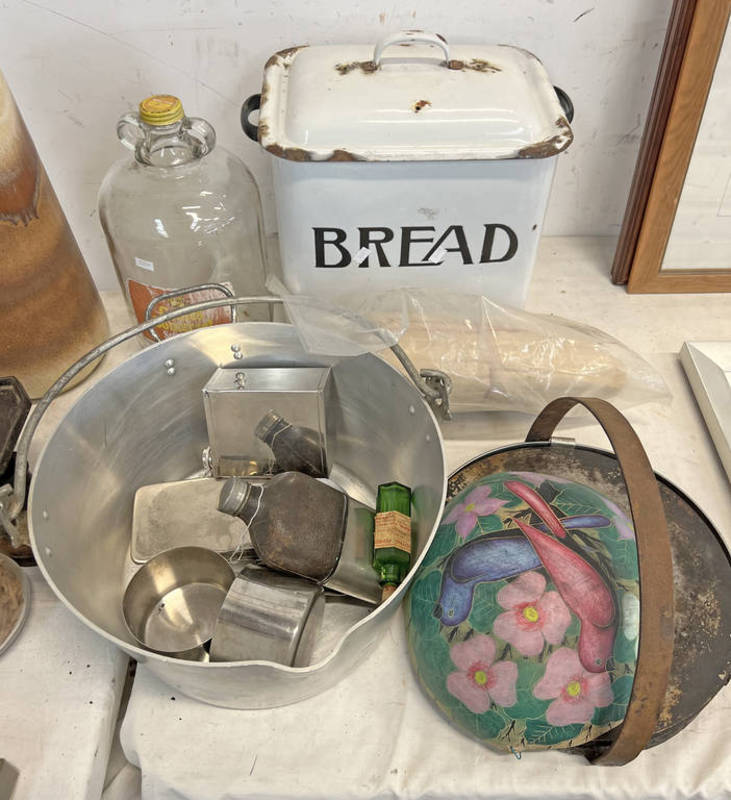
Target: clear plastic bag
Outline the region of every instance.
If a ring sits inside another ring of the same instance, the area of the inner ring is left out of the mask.
[[[564,395],[599,396],[624,409],[647,401],[667,401],[671,394],[659,373],[641,356],[607,334],[595,328],[551,315],[535,314],[497,304],[486,297],[420,289],[402,289],[379,294],[339,297],[334,301],[284,294],[282,285],[269,287],[285,297],[285,306],[308,352],[339,356],[376,352],[400,369],[389,347],[398,341],[418,369],[440,369],[452,378],[450,405],[453,411],[501,410],[537,413],[551,400]]]

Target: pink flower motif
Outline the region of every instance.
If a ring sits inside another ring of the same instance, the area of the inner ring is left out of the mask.
[[[522,574],[498,592],[497,601],[506,612],[498,616],[493,626],[493,633],[511,644],[524,656],[536,656],[542,651],[545,641],[554,645],[561,642],[571,621],[571,613],[558,592],[554,591],[545,592],[546,580],[539,572],[530,571]]]
[[[490,516],[508,501],[489,497],[493,489],[488,485],[481,485],[471,490],[462,501],[453,508],[444,520],[445,523],[456,523],[456,531],[459,536],[464,539],[474,530],[479,516]]]
[[[569,648],[563,647],[553,653],[548,659],[544,676],[535,686],[533,692],[536,697],[543,700],[553,699],[546,712],[546,720],[550,725],[563,726],[575,723],[585,723],[590,721],[596,707],[605,707],[613,702],[613,694],[610,683],[610,677],[607,672],[595,673],[589,672],[582,667],[577,652]]]
[[[449,674],[446,681],[447,689],[471,711],[477,714],[487,712],[492,702],[505,708],[516,704],[516,683],[518,675],[517,665],[513,662],[501,661],[494,663],[496,652],[496,645],[491,637],[479,634],[453,646],[450,651],[450,657],[459,670]]]

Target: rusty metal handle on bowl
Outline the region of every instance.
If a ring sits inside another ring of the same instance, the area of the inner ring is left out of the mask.
[[[13,546],[17,546],[19,532],[14,524],[23,508],[26,492],[28,453],[33,435],[41,419],[52,402],[78,373],[114,347],[138,335],[179,317],[198,312],[226,306],[230,306],[235,315],[235,306],[261,303],[284,304],[283,298],[272,296],[255,296],[251,297],[226,297],[179,307],[118,333],[93,349],[79,359],[56,380],[34,407],[18,440],[13,485],[0,486],[0,532],[4,530],[10,538]],[[420,373],[397,344],[391,348],[424,398],[436,414],[446,419],[450,417],[448,394],[451,384],[448,377],[436,371],[424,370]],[[155,298],[156,303],[171,296],[192,292],[203,288],[195,285],[179,292],[172,292]],[[214,288],[220,288],[229,294],[226,288],[214,283]]]
[[[526,442],[550,442],[553,431],[568,411],[577,405],[583,406],[592,413],[604,430],[615,452],[626,487],[636,536],[640,578],[640,626],[638,654],[633,687],[625,718],[616,736],[606,750],[591,759],[594,763],[618,766],[628,763],[644,749],[654,731],[665,696],[672,659],[674,638],[673,595],[673,564],[666,519],[656,478],[644,449],[632,426],[614,406],[601,399],[566,397],[552,401],[539,413],[526,438]]]

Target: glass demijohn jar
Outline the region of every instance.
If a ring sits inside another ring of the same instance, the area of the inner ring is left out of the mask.
[[[252,176],[240,158],[216,145],[215,129],[203,119],[186,117],[179,98],[158,94],[141,101],[138,114],[125,114],[119,121],[116,132],[123,145],[134,152],[134,158],[117,161],[109,170],[99,192],[99,214],[120,283],[138,321],[142,321],[151,299],[168,291],[206,283],[222,283],[236,295],[266,295],[260,195]],[[228,306],[179,318],[156,328],[161,339],[196,327],[232,321]],[[222,296],[221,290],[209,289],[163,301],[154,307],[153,316],[179,306]],[[239,319],[270,320],[269,305],[239,306]]]

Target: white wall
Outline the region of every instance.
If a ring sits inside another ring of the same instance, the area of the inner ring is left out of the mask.
[[[428,0],[386,4],[369,0],[340,3],[334,0],[4,0],[0,4],[0,63],[28,125],[99,287],[112,289],[116,283],[96,214],[96,192],[107,167],[124,153],[115,136],[116,119],[150,93],[168,92],[180,96],[189,115],[206,117],[216,128],[220,143],[240,155],[251,168],[263,192],[267,229],[275,229],[268,158],[240,132],[238,117],[241,100],[260,89],[262,67],[271,52],[300,43],[373,42],[387,31],[416,27],[437,31],[453,42],[492,42],[516,44],[532,51],[543,60],[554,82],[570,93],[576,108],[574,145],[560,158],[545,230],[546,235],[618,234],[669,14],[670,0],[465,0],[450,3]]]

